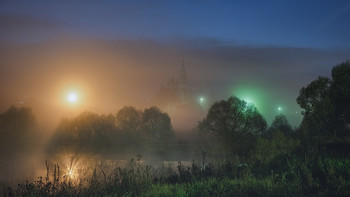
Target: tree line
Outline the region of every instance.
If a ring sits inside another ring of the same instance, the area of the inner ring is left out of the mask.
[[[48,152],[50,153],[59,152],[61,148],[75,150],[77,149],[82,152],[101,153],[117,153],[121,154],[126,153],[133,153],[135,154],[146,149],[154,151],[166,149],[168,142],[173,138],[174,134],[172,127],[170,118],[168,114],[163,112],[158,107],[151,107],[144,110],[138,110],[134,107],[130,106],[126,106],[113,115],[101,115],[91,112],[84,112],[72,119],[63,119],[59,124],[49,144]]]
[[[264,118],[253,104],[245,102],[234,96],[226,100],[217,101],[210,107],[206,116],[196,127],[196,132],[201,140],[200,147],[206,151],[212,150],[213,154],[223,153],[228,154],[249,155],[258,144],[264,141],[261,139],[271,140],[277,137],[297,140],[299,144],[308,150],[329,149],[344,152],[340,146],[347,148],[347,142],[350,132],[350,62],[345,62],[336,66],[332,70],[332,78],[320,77],[301,89],[296,101],[302,109],[303,118],[302,122],[298,128],[293,130],[284,114],[278,114],[272,124],[268,127]],[[85,151],[121,153],[127,151],[137,152],[146,149],[162,151],[166,151],[170,142],[174,139],[174,133],[169,115],[156,107],[152,107],[141,110],[131,106],[126,106],[115,114],[101,115],[91,112],[84,112],[74,118],[61,120],[52,137],[47,148],[47,152],[53,152],[63,148],[79,148]],[[0,115],[0,135],[2,152],[17,150],[11,147],[28,147],[39,134],[35,132],[37,125],[35,118],[30,108],[23,108],[11,107]]]

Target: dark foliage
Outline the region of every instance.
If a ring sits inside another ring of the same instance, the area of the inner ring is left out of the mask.
[[[274,133],[279,131],[284,133],[286,137],[287,136],[291,136],[293,131],[293,130],[286,117],[284,114],[280,114],[278,115],[277,115],[269,128],[265,136],[271,138]]]
[[[304,111],[303,112],[304,118],[301,127],[301,131],[305,137],[310,139],[316,137],[342,137],[350,135],[350,93],[350,62],[346,62],[335,66],[332,70],[332,80],[325,77],[320,77],[316,80],[310,83],[308,86],[301,89],[299,97],[297,98],[297,102]]]
[[[211,106],[206,117],[198,124],[198,131],[208,137],[210,141],[215,141],[215,137],[222,145],[223,143],[225,149],[234,152],[234,153],[243,152],[250,148],[255,137],[262,135],[265,131],[267,126],[266,122],[263,117],[258,111],[255,106],[237,98],[238,97],[230,97],[227,101],[223,100],[215,103]]]
[[[7,111],[0,115],[0,150],[13,150],[15,151],[19,149],[25,149],[29,147],[27,146],[33,145],[33,140],[38,135],[37,131],[35,117],[32,112],[31,108],[24,108],[10,107]]]
[[[90,112],[85,112],[72,119],[63,119],[57,128],[48,148],[50,154],[58,152],[63,149],[65,150],[95,153],[121,153],[126,154],[139,152],[143,150],[153,151],[149,149],[164,149],[166,144],[173,138],[173,132],[170,119],[168,114],[161,112],[157,107],[153,107],[146,109],[143,111],[137,110],[132,106],[122,108],[115,116],[111,115],[100,115]]]

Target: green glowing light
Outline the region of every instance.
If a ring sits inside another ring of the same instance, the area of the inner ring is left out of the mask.
[[[254,104],[253,100],[248,98],[243,98],[244,101],[248,104]]]
[[[245,101],[248,105],[253,105],[257,108],[260,113],[265,113],[263,112],[267,110],[265,109],[264,109],[266,97],[266,92],[262,88],[255,86],[244,85],[242,86],[233,87],[232,94],[240,99]]]
[[[203,97],[199,97],[199,103],[201,103],[201,104],[205,102],[206,99]]]
[[[252,105],[255,106],[259,113],[261,113],[266,120],[268,124],[271,124],[275,118],[275,116],[282,113],[286,114],[294,126],[300,124],[302,117],[302,113],[301,109],[297,107],[294,100],[289,98],[288,94],[284,94],[285,90],[278,87],[278,84],[271,84],[270,86],[268,81],[258,81],[253,78],[244,78],[244,77],[240,80],[231,80],[234,82],[230,88],[230,96],[235,96],[240,99],[246,102],[246,106]]]

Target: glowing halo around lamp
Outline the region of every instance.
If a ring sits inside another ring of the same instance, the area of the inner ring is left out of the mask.
[[[68,102],[72,103],[76,103],[78,101],[78,97],[77,93],[73,92],[71,92],[66,96],[68,97],[66,97]]]
[[[253,100],[248,98],[244,98],[243,100],[249,105],[250,105],[254,104]]]
[[[206,99],[203,97],[199,97],[199,102],[200,104],[204,103]]]

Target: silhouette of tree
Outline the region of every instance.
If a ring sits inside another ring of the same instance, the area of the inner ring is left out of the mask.
[[[121,111],[120,109],[116,115],[116,124],[118,128],[119,129],[124,132],[137,132],[140,125],[141,121],[142,112],[131,106],[126,106],[121,109]]]
[[[111,115],[100,115],[90,112],[84,112],[72,119],[63,119],[58,126],[47,150],[51,153],[56,152],[62,148],[73,151],[88,151],[97,152],[104,151],[113,152],[138,151],[142,150],[147,143],[157,145],[166,143],[173,136],[173,132],[169,115],[162,112],[156,107],[152,107],[144,110],[144,112],[138,110],[131,106],[122,108],[115,116]]]
[[[297,99],[297,102],[304,111],[303,112],[304,118],[301,125],[305,136],[332,136],[334,137],[349,136],[350,110],[350,62],[346,62],[335,66],[332,70],[332,80],[325,77],[320,77],[316,80],[312,81],[307,87],[303,87],[300,91],[300,94]]]
[[[25,151],[28,147],[33,145],[34,140],[37,136],[37,124],[34,116],[32,112],[31,108],[19,108],[12,106],[7,111],[0,115],[0,143],[1,149],[5,152],[10,154],[14,154],[20,150]]]
[[[280,114],[276,116],[269,129],[268,130],[267,134],[268,136],[266,137],[272,137],[273,133],[277,132],[278,131],[282,132],[286,136],[291,136],[291,134],[293,130],[286,117],[284,114]]]
[[[340,64],[336,66],[332,69],[332,81],[329,94],[331,99],[331,102],[334,107],[334,114],[336,117],[338,124],[339,122],[340,128],[342,131],[347,133],[338,133],[341,135],[349,135],[350,127],[350,63],[348,60],[347,62]]]
[[[90,112],[83,112],[78,116],[72,119],[63,119],[58,126],[52,139],[50,144],[49,151],[57,150],[61,148],[72,149],[78,149],[81,151],[98,151],[106,149],[112,142],[111,140],[115,134],[117,130],[115,124],[115,120],[114,116],[110,115],[106,116],[104,115],[98,116],[100,115]]]
[[[166,113],[161,112],[159,108],[155,107],[150,107],[152,108],[145,109],[142,115],[142,130],[148,135],[153,138],[155,138],[165,140],[170,139],[173,135],[174,134],[172,129],[171,122],[169,115]]]
[[[252,137],[260,135],[265,132],[267,126],[266,122],[263,117],[258,111],[255,106],[237,98],[238,97],[230,97],[227,101],[223,100],[215,103],[211,106],[205,118],[201,121],[199,123],[197,127],[200,133],[208,134],[213,137],[217,136],[222,139],[221,141],[225,143],[227,146],[232,148],[232,146],[238,143],[244,144],[244,140],[246,142],[251,141]]]

